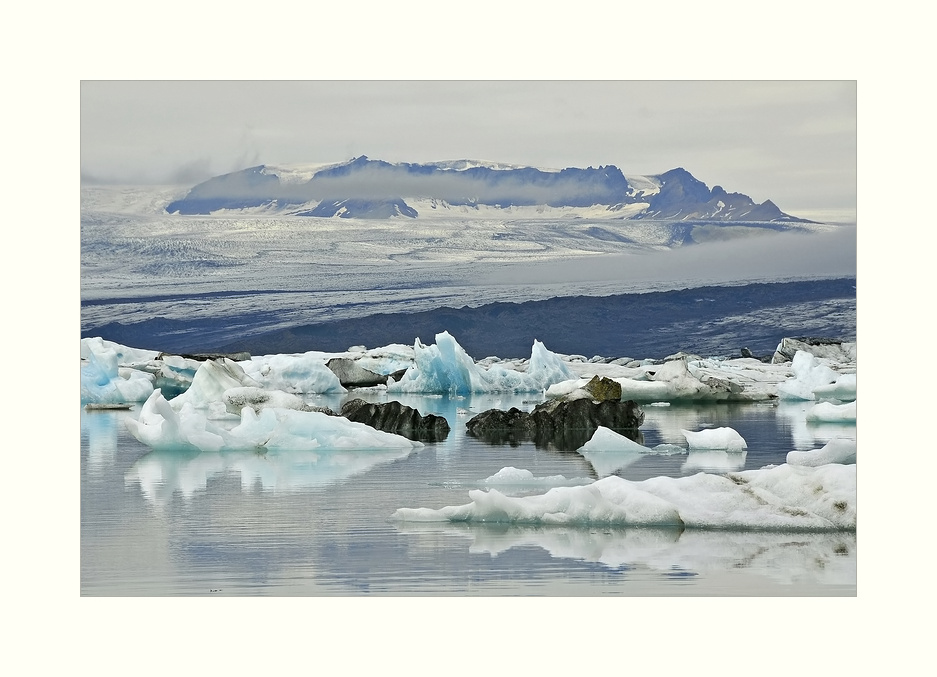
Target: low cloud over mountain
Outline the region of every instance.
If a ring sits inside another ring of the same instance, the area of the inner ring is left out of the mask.
[[[429,202],[437,216],[440,209],[489,207],[505,209],[526,207],[587,208],[604,207],[609,218],[687,221],[804,222],[783,212],[769,200],[757,205],[746,194],[730,193],[718,185],[711,189],[680,167],[658,175],[626,177],[617,166],[608,166],[551,170],[469,161],[441,162],[424,164],[390,163],[361,156],[345,163],[315,168],[258,166],[210,179],[193,187],[184,198],[167,205],[168,213],[207,214],[220,210],[258,209],[314,217],[373,218],[405,217],[418,219],[423,204]]]

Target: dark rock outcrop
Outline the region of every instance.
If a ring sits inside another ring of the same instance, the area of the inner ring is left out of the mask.
[[[607,400],[621,400],[622,391],[621,384],[607,377],[601,377],[594,375],[592,379],[582,388],[591,395],[592,399],[599,402]]]
[[[445,440],[450,430],[449,424],[444,417],[433,414],[421,415],[418,410],[395,401],[379,404],[372,403],[356,398],[347,402],[342,406],[341,415],[351,421],[363,423],[376,429],[404,436],[409,439],[424,442],[435,442]]]
[[[239,352],[225,353],[179,353],[178,357],[204,362],[204,361],[225,359],[229,359],[236,362],[246,361],[251,359],[251,353],[244,351]],[[161,352],[156,358],[161,360],[167,356],[173,356],[173,353]]]
[[[599,426],[607,427],[639,443],[644,440],[639,428],[644,420],[644,414],[635,401],[606,400],[599,402],[584,398],[572,400],[553,400],[540,404],[529,413],[513,408],[507,411],[493,409],[481,413],[467,422],[466,427],[469,434],[488,443],[495,444],[509,443],[513,446],[525,440],[532,440],[537,447],[565,451],[574,451],[585,444]]]

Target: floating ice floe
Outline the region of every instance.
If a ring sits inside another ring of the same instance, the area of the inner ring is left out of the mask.
[[[321,394],[346,392],[338,378],[325,364],[322,353],[308,352],[301,354],[278,354],[252,357],[249,361],[238,362],[246,375],[266,389],[277,390],[296,394],[309,393]]]
[[[642,445],[601,425],[596,430],[588,442],[577,450],[592,466],[599,477],[605,477],[634,463],[643,457],[653,454],[665,455],[680,454],[685,454],[687,449],[669,444],[664,444],[651,448]]]
[[[122,366],[126,363],[153,358],[159,353],[129,348],[100,338],[83,338],[81,342],[80,397],[81,404],[111,404],[134,403],[146,400],[154,390],[155,377],[147,372]]]
[[[510,497],[494,489],[469,491],[470,504],[439,508],[399,508],[391,518],[404,522],[459,522],[549,525],[591,525],[665,527],[700,529],[813,530],[856,530],[856,465],[829,464],[816,467],[786,465],[719,475],[704,473],[682,478],[657,477],[635,483],[612,475],[582,487],[556,487],[541,495]]]
[[[857,444],[855,439],[843,437],[836,437],[819,449],[804,451],[792,451],[788,453],[786,460],[789,465],[808,466],[813,467],[832,463],[847,464],[856,464],[856,458]]]
[[[857,375],[853,373],[845,373],[838,376],[835,382],[825,385],[818,386],[813,389],[814,399],[823,400],[837,400],[843,402],[855,401],[857,397]]]
[[[779,385],[777,389],[779,398],[791,400],[815,400],[821,397],[836,397],[836,399],[855,399],[856,374],[841,374],[830,367],[830,360],[817,357],[805,351],[798,351],[790,362],[794,377]]]
[[[513,467],[505,467],[493,475],[483,480],[480,484],[487,487],[514,488],[528,488],[570,486],[582,486],[593,482],[592,478],[567,478],[561,475],[536,477],[532,472],[526,469],[520,469]]]
[[[178,411],[186,404],[196,408],[207,408],[214,403],[220,403],[224,401],[224,392],[230,389],[247,387],[262,389],[262,384],[248,376],[240,364],[229,359],[222,359],[204,361],[196,372],[190,386],[185,392],[170,400],[172,408]]]
[[[857,410],[857,405],[856,400],[848,403],[839,405],[828,402],[822,402],[815,405],[807,411],[805,417],[807,422],[856,422]]]
[[[687,441],[690,450],[720,450],[728,452],[740,452],[747,448],[747,444],[743,437],[735,430],[729,427],[710,428],[694,432],[685,430],[680,430]]]
[[[545,348],[541,342],[535,340],[526,372],[506,368],[498,364],[492,364],[487,370],[477,364],[447,331],[436,335],[436,345],[425,346],[417,339],[414,346],[414,363],[398,382],[389,382],[387,392],[410,393],[435,393],[462,394],[490,392],[534,392],[541,391],[553,384],[571,378],[572,374],[560,358]]]
[[[766,364],[751,358],[727,360],[707,359],[694,359],[685,356],[658,364],[645,364],[639,367],[630,367],[602,364],[570,362],[568,366],[581,377],[558,383],[548,388],[546,395],[551,398],[575,397],[593,375],[605,376],[619,383],[622,388],[622,399],[643,402],[758,401],[776,397],[778,384],[790,378],[791,371],[788,365]]]
[[[288,450],[333,449],[357,449],[418,448],[424,446],[399,435],[382,432],[360,423],[318,412],[276,408],[264,408],[258,413],[248,405],[241,410],[239,424],[229,429],[210,419],[205,411],[186,401],[177,411],[156,389],[143,405],[137,419],[126,419],[126,425],[137,440],[155,449],[195,449],[203,451],[258,449]]]

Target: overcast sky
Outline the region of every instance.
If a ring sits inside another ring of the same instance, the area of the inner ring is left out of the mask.
[[[856,208],[857,90],[855,81],[307,81],[85,81],[81,82],[80,162],[83,182],[152,183],[194,183],[211,176],[259,164],[337,162],[361,155],[393,162],[478,159],[553,168],[616,165],[626,174],[657,174],[681,165],[709,186],[750,195],[757,203],[771,198],[783,211]]]

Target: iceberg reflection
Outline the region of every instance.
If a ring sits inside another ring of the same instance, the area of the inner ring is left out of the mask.
[[[196,491],[207,489],[209,478],[227,474],[240,474],[242,491],[247,491],[259,484],[263,491],[278,492],[296,492],[325,487],[365,472],[378,465],[407,457],[414,451],[409,448],[389,448],[366,451],[342,450],[272,450],[262,453],[251,451],[198,452],[194,451],[167,451],[155,450],[140,458],[125,475],[125,486],[139,485],[146,500],[158,507],[164,507],[178,491],[188,501]]]
[[[701,574],[748,569],[783,584],[855,585],[857,571],[856,533],[782,533],[774,532],[681,530],[676,528],[635,528],[629,529],[546,526],[537,527],[463,523],[453,524],[400,523],[396,525],[398,531],[409,536],[414,545],[435,549],[437,538],[459,536],[471,540],[470,553],[487,553],[494,558],[514,548],[539,547],[555,559],[577,560],[601,565],[610,569],[648,569],[670,574],[676,569]]]

